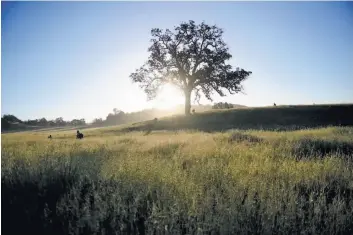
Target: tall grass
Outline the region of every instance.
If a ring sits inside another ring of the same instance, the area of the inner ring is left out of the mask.
[[[223,133],[185,132],[153,132],[147,136],[137,132],[116,135],[109,129],[98,129],[86,133],[87,139],[77,140],[69,133],[61,132],[53,134],[54,140],[46,140],[46,133],[10,134],[2,135],[2,234],[189,234],[353,234],[353,228],[353,128],[345,127],[326,128],[287,132],[255,131],[242,131],[236,130]]]

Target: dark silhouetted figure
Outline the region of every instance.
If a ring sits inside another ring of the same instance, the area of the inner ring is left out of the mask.
[[[52,139],[52,135],[50,135],[49,134],[48,139]]]
[[[84,137],[82,133],[79,132],[79,130],[77,130],[76,138],[78,139],[82,139]]]
[[[192,113],[195,114],[195,109],[192,109]]]
[[[276,107],[276,103],[274,103],[273,106]]]

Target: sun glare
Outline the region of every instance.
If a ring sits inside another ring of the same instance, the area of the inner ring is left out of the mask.
[[[157,97],[154,103],[154,107],[160,109],[171,109],[180,104],[183,104],[184,100],[182,93],[178,88],[170,84],[165,84],[162,88]]]

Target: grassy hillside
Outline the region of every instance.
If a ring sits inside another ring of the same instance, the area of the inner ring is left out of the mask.
[[[353,127],[329,127],[290,131],[289,127],[303,127],[341,124],[348,125],[352,106],[303,107],[265,108],[204,113],[189,117],[176,117],[159,120],[151,133],[146,136],[144,131],[150,123],[104,128],[88,129],[84,131],[85,139],[76,141],[73,130],[50,132],[55,139],[50,140],[46,138],[49,132],[34,132],[3,134],[1,170],[2,182],[2,234],[300,234],[353,234]],[[251,123],[246,126],[254,130],[233,130],[225,132],[216,131],[242,126],[247,120]],[[252,127],[270,128],[278,125],[285,131],[256,130]],[[313,109],[326,117],[316,122],[312,118],[318,116]],[[187,129],[182,131],[167,131],[176,129]],[[210,132],[197,131],[192,129],[206,130]],[[279,125],[276,120],[283,120]],[[307,116],[300,116],[298,112]]]
[[[230,129],[251,129],[274,130],[296,130],[306,128],[333,126],[353,126],[353,104],[337,105],[284,106],[255,108],[248,108],[225,110],[219,110],[197,113],[188,117],[182,116],[177,116],[161,119],[151,128],[154,130],[170,130],[191,129],[210,132],[215,131],[222,131]],[[125,128],[125,131],[136,131],[143,130],[150,126],[150,121],[137,125]]]

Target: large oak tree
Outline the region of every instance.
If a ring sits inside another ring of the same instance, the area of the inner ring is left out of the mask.
[[[164,31],[157,28],[151,30],[152,37],[151,41],[152,45],[147,49],[150,54],[147,62],[140,68],[130,75],[133,82],[139,83],[140,87],[145,91],[149,100],[154,99],[158,93],[159,89],[167,83],[175,85],[183,91],[185,96],[185,114],[190,114],[191,102],[191,93],[195,91],[195,99],[199,100],[202,91],[206,98],[212,101],[211,95],[216,92],[221,96],[225,96],[224,90],[228,90],[231,95],[242,91],[241,83],[252,73],[239,68],[233,70],[232,66],[225,62],[232,57],[226,44],[222,38],[223,30],[216,26],[210,26],[204,23],[196,25],[194,21],[184,22],[174,28],[174,33],[167,29]]]

